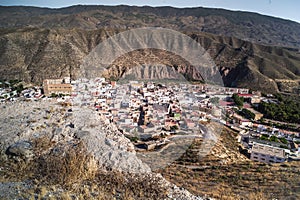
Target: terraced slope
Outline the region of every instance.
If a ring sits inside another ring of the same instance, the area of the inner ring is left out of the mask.
[[[244,155],[240,153],[235,133],[225,127],[219,141],[215,146],[209,155],[199,160],[198,152],[202,141],[198,140],[193,143],[188,151],[179,159],[167,168],[161,171],[164,177],[179,186],[186,188],[194,194],[205,195],[219,199],[274,199],[299,199],[300,195],[299,180],[300,180],[299,173],[300,162],[296,162],[268,165],[263,163],[259,163],[248,160]]]

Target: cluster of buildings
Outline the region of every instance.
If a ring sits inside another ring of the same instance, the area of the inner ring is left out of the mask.
[[[0,101],[3,102],[7,99],[13,98],[17,95],[17,91],[12,90],[10,87],[4,88],[5,87],[1,88],[0,89]],[[9,84],[8,82],[5,84]]]
[[[283,162],[290,160],[299,160],[300,152],[300,146],[298,145],[300,141],[300,133],[295,132],[291,132],[272,127],[268,127],[263,125],[254,123],[252,127],[248,127],[239,131],[238,140],[245,149],[247,149],[250,154],[250,159],[256,161],[268,163],[272,163]]]
[[[13,102],[20,98],[23,99],[32,99],[36,100],[41,98],[44,96],[41,88],[36,86],[29,87],[25,89],[23,87],[22,83],[20,82],[11,83],[6,81],[7,82],[2,82],[0,81],[0,102]],[[1,87],[1,86],[3,86],[5,87]]]
[[[65,77],[61,79],[45,79],[43,82],[43,88],[45,96],[57,95],[62,94],[71,95],[72,91],[72,88],[71,81],[70,77]]]
[[[128,84],[118,85],[113,81],[107,81],[103,78],[99,78],[94,80],[79,80],[72,83],[68,79],[52,80],[44,80],[44,87],[45,95],[53,93],[64,93],[71,94],[74,103],[76,98],[80,104],[94,106],[108,121],[117,125],[120,130],[144,140],[151,140],[138,145],[150,150],[154,148],[158,145],[165,144],[165,139],[154,142],[151,138],[157,139],[162,135],[167,136],[176,132],[183,134],[200,133],[199,123],[211,120],[217,121],[226,125],[240,133],[239,140],[250,153],[250,159],[257,161],[269,163],[286,161],[291,152],[298,151],[298,147],[291,135],[285,131],[277,130],[267,131],[267,128],[258,122],[264,116],[251,107],[263,101],[270,102],[277,101],[269,97],[262,97],[259,92],[253,92],[250,94],[248,89],[242,88],[230,88],[211,85],[171,84],[166,85],[150,82],[147,83],[134,81],[130,81]],[[254,119],[250,120],[240,115],[236,112],[236,107],[231,98],[233,94],[237,94],[245,100],[244,108],[254,113]],[[288,142],[284,147],[280,142],[276,142],[265,141],[260,139],[262,134],[269,134],[270,137],[275,134],[280,138],[286,138]],[[212,98],[217,98],[217,103],[212,102]],[[222,120],[227,116],[226,121]],[[296,134],[296,138],[300,136]]]
[[[213,105],[209,102],[209,98],[202,92],[203,87],[182,84],[178,85],[172,84],[168,86],[151,82],[147,83],[132,81],[126,84],[116,86],[116,82],[108,82],[100,78],[93,81],[87,80],[82,80],[74,85],[76,89],[73,91],[72,96],[74,102],[80,102],[81,105],[88,105],[90,101],[95,108],[111,122],[116,124],[122,130],[127,133],[136,134],[144,138],[154,137],[159,135],[163,132],[165,134],[175,133],[177,131],[186,132],[195,131],[199,131],[199,121],[206,121],[212,117],[220,119],[221,113],[213,112]],[[209,114],[205,110],[211,111]]]
[[[20,96],[21,96],[27,99],[37,99],[35,100],[42,98],[44,96],[41,88],[39,87],[33,87],[25,89],[21,92]]]
[[[13,83],[7,81],[3,82],[0,82],[1,87],[0,88],[0,100],[1,102],[10,101],[14,101],[18,99],[19,98],[23,99],[23,98],[27,99],[36,100],[41,99],[41,98],[46,96],[47,97],[59,95],[71,95],[73,90],[71,83],[70,77],[65,77],[61,79],[45,79],[43,82],[43,87],[33,86],[29,86],[25,88],[23,88],[23,86],[21,82]]]
[[[249,90],[244,88],[230,88],[203,84],[199,85],[185,84],[163,84],[151,82],[143,82],[131,81],[127,84],[117,85],[115,81],[108,81],[103,78],[97,78],[93,80],[81,79],[72,82],[69,77],[59,79],[47,79],[43,81],[43,88],[35,87],[22,90],[21,95],[26,98],[33,98],[38,99],[44,96],[49,97],[62,94],[70,97],[63,100],[71,101],[73,105],[86,106],[93,106],[109,123],[115,123],[118,128],[126,134],[128,134],[146,142],[137,144],[137,146],[151,150],[168,142],[167,137],[176,133],[185,135],[192,134],[202,134],[201,123],[206,123],[213,120],[223,124],[239,132],[239,140],[244,148],[249,150],[251,160],[269,163],[286,161],[291,154],[296,153],[300,154],[300,149],[296,143],[299,143],[300,133],[292,133],[272,127],[264,126],[258,122],[264,115],[254,110],[252,105],[256,105],[263,101],[268,102],[277,101],[271,98],[262,97],[259,92],[249,94]],[[255,115],[253,120],[248,119],[236,112],[237,108],[231,97],[233,94],[237,94],[245,100],[244,108],[250,111]],[[288,143],[282,144],[279,139],[276,143],[268,140],[261,140],[262,135],[274,136],[285,139]],[[5,94],[14,95],[14,91],[8,88],[0,88],[0,97]]]

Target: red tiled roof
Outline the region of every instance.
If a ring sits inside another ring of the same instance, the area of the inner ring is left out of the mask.
[[[234,102],[221,101],[219,102],[220,106],[230,106],[234,105]]]
[[[254,95],[250,94],[238,94],[239,97],[252,97]]]
[[[243,105],[243,108],[251,108],[251,105],[246,103]]]

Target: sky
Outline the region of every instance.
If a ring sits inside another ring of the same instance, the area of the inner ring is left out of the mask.
[[[58,0],[0,0],[0,5],[6,6],[17,5],[44,7],[57,8],[64,7],[81,4],[82,5],[121,5],[119,4],[127,5],[131,5],[142,6],[146,5],[151,6],[162,6],[185,7],[199,7],[222,8],[232,10],[238,10],[256,12],[262,14],[288,19],[299,22],[300,23],[300,0],[64,0],[66,1]]]

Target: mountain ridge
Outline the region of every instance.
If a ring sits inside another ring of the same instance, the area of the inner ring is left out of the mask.
[[[209,75],[214,76],[216,72],[220,72],[225,86],[234,87],[249,87],[255,90],[261,90],[269,92],[294,92],[299,93],[300,67],[300,24],[267,16],[261,19],[259,14],[246,13],[221,9],[195,8],[189,8],[185,9],[168,7],[106,6],[75,6],[58,9],[54,9],[30,7],[6,7],[0,6],[0,61],[0,79],[18,79],[39,84],[46,78],[58,78],[64,76],[78,77],[79,70],[84,58],[100,43],[110,37],[124,31],[136,28],[150,26],[170,29],[184,33],[200,44],[209,54],[216,64],[216,68],[212,69]],[[125,55],[113,62],[110,71],[110,76],[118,78],[134,66],[152,63],[159,64],[176,68],[187,77],[200,77],[190,68],[190,64],[169,53],[161,51],[155,51],[149,50],[135,51]],[[153,60],[147,61],[149,52],[154,55]],[[290,86],[282,87],[287,80]],[[265,39],[273,39],[270,43]],[[251,34],[253,38],[246,38]]]
[[[258,15],[258,16],[270,18],[275,19],[288,21],[296,23],[300,23],[298,22],[290,19],[273,16],[251,11],[235,10],[226,9],[222,8],[202,7],[203,6],[189,7],[184,7],[164,6],[147,6],[149,5],[140,6],[123,4],[117,5],[90,5],[79,4],[75,5],[56,8],[47,7],[29,6],[18,6],[20,5],[12,6],[6,6],[0,5],[0,9],[2,8],[6,9],[10,8],[19,9],[23,8],[26,9],[47,10],[49,10],[53,12],[53,14],[58,12],[62,10],[64,11],[69,10],[74,8],[85,7],[82,11],[86,11],[86,6],[91,8],[102,7],[113,8],[117,7],[132,8],[136,8],[141,9],[139,8],[156,9],[171,9],[178,10],[187,9],[185,10],[194,9],[212,9],[218,11],[233,12],[245,14]]]
[[[116,29],[127,29],[150,26],[168,28],[180,31],[197,31],[206,32],[219,35],[236,37],[248,41],[270,45],[293,47],[300,48],[300,24],[296,22],[251,12],[235,11],[220,9],[198,7],[186,8],[176,8],[167,6],[159,7],[142,6],[144,7],[122,5],[116,6],[88,5],[78,5],[62,8],[48,8],[13,6],[9,7],[0,6],[0,19],[2,28],[16,27],[21,28],[28,26],[43,28],[58,28],[62,27],[69,28],[77,28],[81,27],[85,29],[111,28]]]
[[[122,31],[101,29],[95,30],[71,29],[53,29],[27,28],[17,30],[0,32],[0,79],[17,79],[40,84],[44,78],[57,78],[65,76],[77,77],[82,63],[85,57],[99,44],[110,36],[120,33]],[[300,79],[300,53],[298,49],[260,45],[238,39],[231,37],[223,37],[201,32],[188,34],[189,36],[200,44],[210,55],[214,61],[217,67],[211,74],[220,72],[225,86],[236,87],[249,87],[253,89],[260,89],[266,91],[279,91],[276,80],[278,79],[291,80],[291,81]],[[120,57],[113,62],[110,75],[120,78],[123,73],[127,71],[133,66],[141,65],[149,63],[158,63],[166,66],[179,67],[181,72],[188,72],[187,76],[193,77],[193,73],[189,69],[190,64],[182,61],[177,55],[170,55],[170,53],[161,51],[142,50],[130,52]],[[149,52],[153,54],[153,59],[148,61],[147,56]]]

